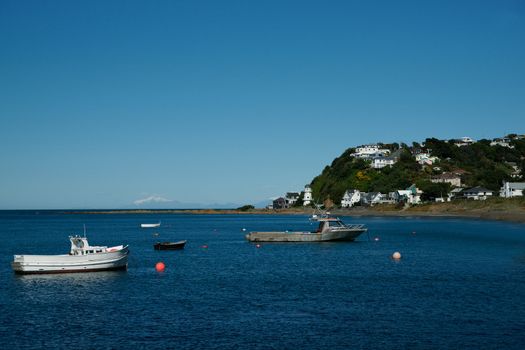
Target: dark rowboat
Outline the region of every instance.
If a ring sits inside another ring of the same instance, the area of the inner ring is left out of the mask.
[[[154,245],[154,249],[157,250],[177,250],[184,249],[185,243],[186,245],[186,240],[182,240],[184,241],[172,242],[158,242]]]

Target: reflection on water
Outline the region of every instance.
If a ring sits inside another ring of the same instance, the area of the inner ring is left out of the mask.
[[[99,272],[69,273],[57,274],[27,274],[23,275],[19,274],[15,274],[16,282],[23,285],[36,285],[53,286],[66,284],[70,286],[90,284],[106,283],[116,279],[122,278],[126,273],[126,271],[101,271]]]
[[[15,275],[14,279],[15,283],[16,297],[27,302],[49,303],[49,298],[58,299],[64,302],[68,302],[77,299],[81,296],[89,295],[92,301],[97,301],[111,290],[119,289],[118,286],[119,282],[126,279],[127,275],[125,271],[107,271],[102,272],[73,273],[63,274],[43,274]]]

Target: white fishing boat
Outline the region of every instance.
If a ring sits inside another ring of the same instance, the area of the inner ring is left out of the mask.
[[[90,246],[86,237],[77,236],[70,236],[71,248],[69,254],[55,255],[14,255],[14,260],[12,263],[12,267],[15,273],[22,274],[68,273],[101,271],[127,269],[127,264],[129,251],[127,246],[120,245],[111,247],[103,246]]]
[[[161,223],[160,221],[157,223],[151,223],[141,224],[141,228],[155,228],[160,227]]]

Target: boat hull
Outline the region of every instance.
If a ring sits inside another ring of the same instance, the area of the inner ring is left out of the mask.
[[[156,228],[160,227],[160,223],[156,223],[158,224],[141,224],[141,228]]]
[[[159,242],[155,244],[154,245],[154,249],[157,250],[183,250],[186,243],[186,241],[181,241],[179,242]]]
[[[76,273],[115,270],[123,270],[127,269],[129,249],[126,247],[119,251],[80,256],[70,255],[16,255],[12,265],[13,271],[17,274],[42,274],[65,273]]]
[[[246,235],[246,239],[251,242],[317,242],[340,241],[354,241],[358,236],[367,231],[367,229],[363,228],[361,229],[343,230],[335,232],[326,232],[322,233],[308,232],[252,232]]]

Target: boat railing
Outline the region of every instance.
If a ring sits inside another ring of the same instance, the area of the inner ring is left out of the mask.
[[[365,225],[363,224],[345,224],[345,226],[346,228],[356,230],[365,228]]]

